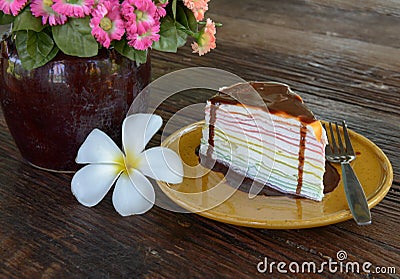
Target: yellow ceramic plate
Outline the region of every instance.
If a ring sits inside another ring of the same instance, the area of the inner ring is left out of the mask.
[[[164,193],[177,204],[186,209],[208,218],[227,223],[243,226],[273,229],[291,229],[317,227],[347,220],[352,218],[345,196],[342,181],[333,192],[326,194],[322,201],[318,202],[306,199],[297,199],[284,196],[258,196],[250,200],[248,193],[235,190],[225,182],[224,177],[221,173],[208,170],[198,165],[198,158],[195,153],[195,149],[199,145],[201,137],[201,128],[204,122],[196,122],[170,135],[162,144],[176,151],[181,157],[186,166],[184,167],[185,175],[193,178],[185,177],[182,183],[174,185],[158,182]],[[354,148],[358,155],[356,160],[351,163],[363,187],[368,200],[368,204],[371,209],[384,198],[391,186],[393,177],[392,167],[387,157],[375,144],[366,138],[350,130],[350,135]],[[340,166],[336,166],[340,174],[341,170]]]

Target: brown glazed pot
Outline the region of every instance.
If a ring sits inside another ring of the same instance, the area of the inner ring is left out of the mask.
[[[74,171],[78,169],[75,159],[78,149],[88,135],[95,127],[108,134],[119,146],[121,142],[121,125],[133,100],[144,87],[149,83],[151,76],[151,68],[149,56],[146,63],[139,66],[134,62],[112,50],[101,49],[96,57],[88,58],[81,58],[68,56],[60,53],[51,61],[42,67],[28,71],[22,68],[14,43],[8,38],[1,42],[0,73],[0,99],[3,111],[8,127],[23,158],[31,164],[37,167],[57,171]]]

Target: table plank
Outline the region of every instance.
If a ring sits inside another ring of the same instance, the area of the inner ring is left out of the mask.
[[[354,10],[355,1],[308,1],[306,2],[293,0],[278,4],[277,1],[263,1],[262,6],[258,0],[248,0],[242,3],[240,7],[230,8],[231,0],[220,0],[211,2],[211,13],[214,17],[219,19],[221,15],[230,17],[243,19],[255,23],[264,23],[299,31],[305,31],[322,35],[326,35],[326,38],[335,37],[353,39],[365,42],[395,47],[398,47],[397,40],[394,35],[397,31],[398,18],[394,16],[387,16],[398,9],[398,3],[386,1],[373,1],[369,6],[365,5],[365,1]],[[237,32],[235,29],[226,28],[227,29],[220,32]],[[267,36],[262,36],[267,42],[271,39]],[[248,32],[243,32],[242,36],[248,36]],[[221,21],[230,25],[231,21]],[[240,31],[244,31],[247,27],[241,27]]]

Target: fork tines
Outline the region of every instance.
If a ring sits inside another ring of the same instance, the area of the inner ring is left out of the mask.
[[[355,153],[352,146],[348,132],[346,123],[343,119],[342,124],[344,142],[343,142],[339,128],[339,126],[336,121],[335,123],[329,122],[330,139],[328,136],[328,140],[330,148],[326,148],[326,155],[351,156],[355,156]],[[325,130],[329,131],[324,123],[322,124]],[[333,126],[335,126],[336,133],[336,137],[334,130]]]

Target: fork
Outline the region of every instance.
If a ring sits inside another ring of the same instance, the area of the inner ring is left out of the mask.
[[[336,136],[338,144],[336,143],[333,126],[329,121],[330,141],[328,137],[328,144],[325,151],[327,160],[333,163],[341,163],[342,175],[346,197],[349,207],[354,219],[358,225],[364,225],[371,224],[371,216],[365,194],[361,185],[353,169],[350,164],[350,162],[357,158],[352,146],[345,121],[342,121],[343,133],[345,143],[343,143],[339,130],[338,124],[335,121],[336,131]],[[325,124],[323,126],[327,132]]]

